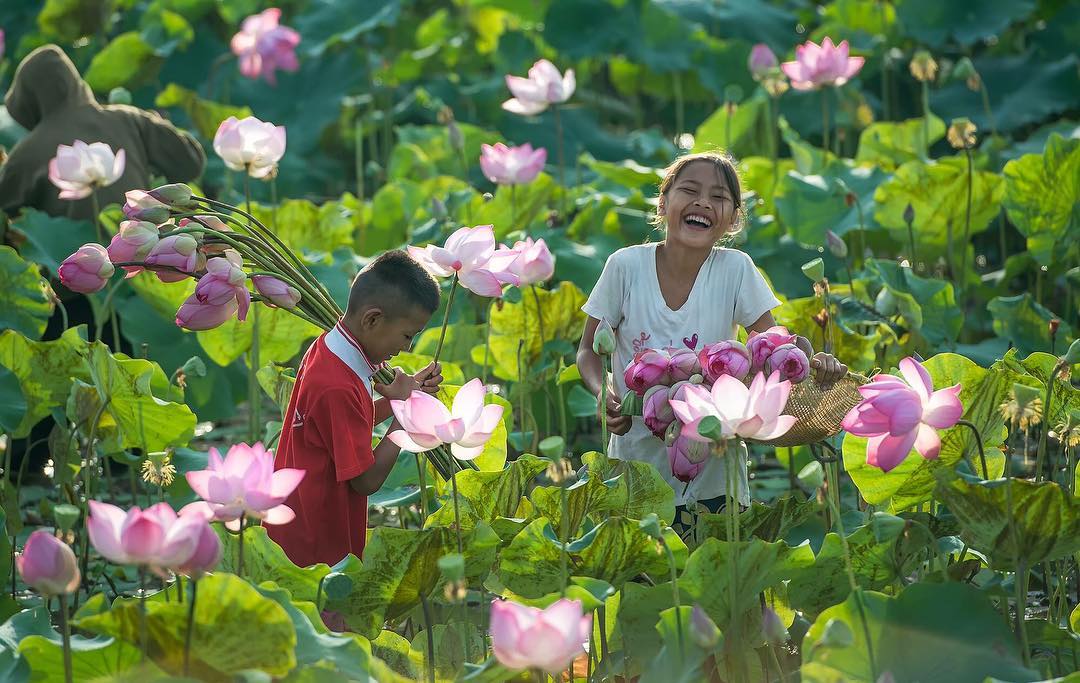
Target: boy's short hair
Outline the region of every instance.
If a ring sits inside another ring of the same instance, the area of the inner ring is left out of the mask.
[[[439,283],[426,269],[403,250],[391,250],[383,253],[361,270],[352,281],[346,315],[358,314],[363,306],[378,306],[388,315],[404,314],[408,312],[410,305],[432,313],[438,308],[440,294]]]

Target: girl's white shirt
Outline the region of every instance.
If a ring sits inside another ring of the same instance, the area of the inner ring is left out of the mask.
[[[706,343],[737,338],[737,326],[748,327],[780,303],[748,254],[735,249],[714,248],[701,267],[686,301],[677,311],[667,305],[660,288],[656,266],[657,242],[622,248],[610,256],[598,281],[582,310],[593,318],[607,320],[615,330],[617,343],[612,362],[612,371],[617,396],[626,392],[623,371],[638,351],[647,348],[673,347],[699,350]],[[711,458],[697,478],[688,486],[673,476],[664,443],[645,427],[642,418],[635,417],[628,434],[610,437],[609,457],[652,463],[675,490],[675,504],[680,505],[727,495],[726,468],[721,458]],[[738,489],[741,504],[749,505],[745,454],[739,457],[740,467]]]

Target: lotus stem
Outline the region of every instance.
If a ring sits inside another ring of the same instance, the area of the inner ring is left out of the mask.
[[[827,163],[829,155],[830,126],[830,122],[828,102],[828,90],[822,87],[821,94],[823,125],[823,142],[824,158]]]
[[[565,163],[563,134],[560,107],[557,103],[552,105],[557,143],[557,154],[559,169],[559,182],[562,192],[560,208],[561,219],[564,223],[568,220],[567,213],[567,196],[568,190],[565,181]]]
[[[964,235],[961,247],[962,251],[959,278],[960,289],[963,290],[966,280],[966,262],[968,247],[968,242],[970,238],[971,217],[973,196],[973,163],[972,154],[970,148],[965,147],[967,166],[966,201],[965,224]]]
[[[452,283],[445,311],[439,339],[434,356],[433,362],[438,363],[442,351],[449,320],[450,313],[458,286],[458,276],[455,272]]]
[[[191,597],[188,607],[184,652],[183,675],[188,677],[190,669],[190,656],[191,646],[195,625],[195,612],[197,597],[197,591],[198,579],[192,577],[190,581],[191,587]]]
[[[607,422],[607,406],[608,380],[609,364],[610,360],[608,354],[601,354],[602,371],[601,380],[601,388],[599,400],[601,428],[601,452],[606,458],[609,446],[609,440]]]
[[[924,158],[929,159],[930,140],[929,139],[929,118],[930,114],[929,101],[929,80],[922,80],[921,85],[921,100],[923,112],[922,123],[922,132],[924,152]]]
[[[456,472],[450,475],[450,479],[452,486],[453,508],[454,513],[457,549],[458,554],[463,556],[463,549],[461,525],[459,509],[459,495],[456,480]]]
[[[434,642],[434,638],[432,630],[432,618],[430,606],[427,596],[421,593],[420,597],[425,625],[425,631],[427,642],[427,651],[425,659],[425,667],[427,671],[427,675],[428,683],[435,683]]]
[[[70,628],[68,616],[68,610],[67,595],[62,593],[59,596],[59,615],[61,626],[64,672],[64,677],[65,683],[72,683],[73,679],[73,674],[72,659],[70,637]]]
[[[138,570],[139,588],[140,639],[142,659],[144,662],[148,656],[148,634],[146,610],[145,567],[140,566]]]
[[[560,537],[561,587],[560,594],[565,599],[568,580],[568,553],[567,546],[570,532],[568,528],[569,514],[568,498],[564,482],[559,481],[559,485],[560,491],[561,514],[560,523]]]
[[[1051,404],[1055,379],[1057,375],[1063,368],[1067,367],[1064,361],[1059,361],[1054,367],[1047,379],[1044,399],[1042,409],[1040,437],[1037,452],[1035,471],[1036,482],[1042,481],[1042,468],[1047,450],[1047,434],[1050,427],[1049,423],[1051,412]]]
[[[238,553],[237,576],[243,578],[244,543],[244,537],[245,515],[241,514],[239,521],[240,528],[239,533]]]
[[[967,420],[962,419],[957,422],[958,425],[962,425],[968,428],[974,436],[979,454],[982,471],[984,480],[988,480],[989,476],[986,458],[981,434],[977,426],[973,423]]]
[[[1026,627],[1026,614],[1027,580],[1028,568],[1025,560],[1020,559],[1017,564],[1017,571],[1015,575],[1016,625],[1017,636],[1021,646],[1024,665],[1030,667],[1031,663],[1030,652]]]
[[[677,581],[677,570],[673,552],[662,536],[658,540],[666,554],[670,570],[677,629],[679,653],[680,661],[685,655],[685,648],[682,624],[681,619],[681,602],[679,589]]]

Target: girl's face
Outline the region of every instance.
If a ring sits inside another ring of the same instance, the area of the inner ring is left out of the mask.
[[[687,164],[679,173],[666,192],[662,208],[667,227],[666,242],[690,248],[710,248],[731,229],[736,215],[733,194],[715,164],[704,159]]]

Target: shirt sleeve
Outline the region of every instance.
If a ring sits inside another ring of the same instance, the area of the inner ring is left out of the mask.
[[[734,322],[743,327],[747,328],[754,323],[764,314],[781,304],[749,255],[742,252],[736,252],[741,256],[742,275],[736,298],[734,313]]]
[[[606,262],[603,270],[587,301],[582,307],[582,311],[589,316],[599,320],[604,318],[614,328],[618,327],[623,318],[623,304],[625,289],[624,268],[616,251]]]
[[[321,394],[309,411],[308,417],[315,436],[330,453],[333,461],[336,481],[343,482],[360,475],[375,463],[372,447],[373,415],[370,407],[366,407],[353,391],[331,391]]]

